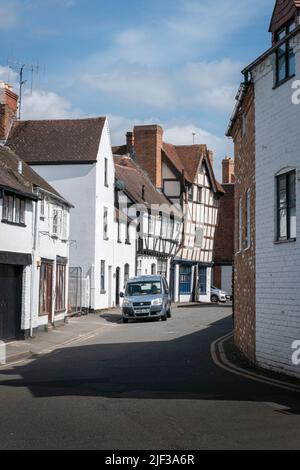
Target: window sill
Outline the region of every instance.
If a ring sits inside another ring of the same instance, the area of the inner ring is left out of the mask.
[[[282,85],[286,83],[292,79],[295,78],[296,75],[294,74],[289,77],[287,77],[274,85],[273,87],[273,91],[274,90],[278,88]]]
[[[21,227],[25,228],[26,226],[26,224],[22,223],[10,222],[4,219],[2,219],[2,223],[13,226]]]
[[[291,238],[293,239],[281,240],[274,240],[274,245],[278,245],[285,244],[294,243],[298,240],[295,238]]]

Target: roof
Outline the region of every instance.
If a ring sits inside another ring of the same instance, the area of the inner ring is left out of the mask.
[[[141,204],[150,209],[152,205],[166,206],[170,207],[175,214],[179,216],[179,213],[175,212],[172,205],[163,193],[156,188],[148,177],[139,166],[136,162],[134,162],[130,156],[121,156],[115,155],[114,158],[115,164],[116,178],[124,182],[125,187],[125,191],[133,200],[136,204]],[[143,190],[144,186],[144,200],[142,194]]]
[[[98,118],[83,119],[61,120],[16,121],[13,126],[7,141],[7,145],[25,161],[30,164],[48,164],[89,163],[96,162],[97,158],[100,141],[106,118],[100,117]]]
[[[31,198],[35,198],[35,195],[33,191],[34,188],[39,188],[50,193],[54,196],[59,199],[67,205],[71,206],[58,192],[41,177],[15,154],[12,150],[5,146],[0,146],[0,187],[10,190]],[[22,174],[19,173],[18,168],[21,161],[23,165]]]
[[[294,18],[297,12],[297,9],[300,9],[300,0],[277,0],[274,8],[270,25],[269,32],[275,33],[277,31],[286,24],[286,23]]]
[[[207,165],[209,174],[215,191],[220,193],[224,193],[222,186],[215,178],[214,173],[208,153],[207,145],[196,145],[176,146],[171,144],[163,143],[162,149],[165,157],[169,160],[179,173],[183,172],[186,180],[192,184],[195,180],[200,165],[204,160]]]

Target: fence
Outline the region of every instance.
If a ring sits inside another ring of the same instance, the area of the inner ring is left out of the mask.
[[[83,276],[82,272],[82,268],[78,267],[69,267],[69,289],[68,312],[69,315],[78,315],[87,314],[89,310],[90,304],[90,280],[88,276]]]

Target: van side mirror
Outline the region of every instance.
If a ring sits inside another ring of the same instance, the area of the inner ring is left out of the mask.
[[[124,298],[125,296],[123,292],[120,293],[120,298]]]

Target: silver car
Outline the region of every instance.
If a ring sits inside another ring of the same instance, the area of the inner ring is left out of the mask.
[[[163,276],[143,276],[135,278],[129,280],[127,284],[125,294],[121,293],[120,295],[123,299],[122,312],[123,322],[127,324],[129,320],[153,318],[161,319],[163,321],[167,321],[168,318],[171,318],[171,301],[168,284],[166,280]]]
[[[221,303],[225,303],[231,300],[231,297],[228,292],[222,290],[213,286],[211,288],[211,301],[212,303],[216,303],[220,302]]]

